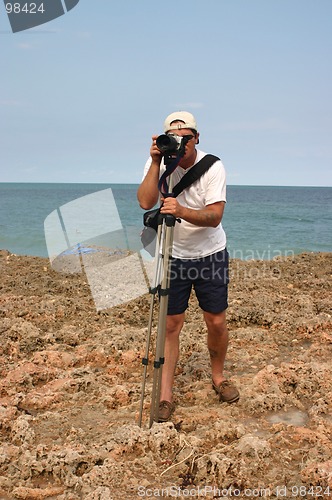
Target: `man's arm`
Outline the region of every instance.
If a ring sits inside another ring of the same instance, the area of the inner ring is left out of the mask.
[[[137,197],[140,207],[145,210],[149,210],[158,202],[159,196],[158,184],[160,172],[160,166],[162,155],[160,151],[156,145],[156,140],[158,136],[152,136],[152,145],[150,149],[150,154],[152,161],[149,169],[147,173],[139,187],[137,193]]]
[[[168,197],[163,200],[163,205],[160,212],[166,214],[171,214],[177,218],[183,219],[192,224],[202,227],[217,227],[222,220],[225,204],[223,201],[214,203],[206,206],[205,208],[196,210],[182,206],[174,197]]]

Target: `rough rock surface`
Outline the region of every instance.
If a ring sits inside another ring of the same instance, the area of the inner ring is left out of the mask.
[[[142,379],[142,358],[144,354],[150,303],[148,294],[123,306],[97,312],[84,275],[65,275],[52,270],[46,259],[19,256],[0,251],[1,290],[0,305],[0,499],[119,500],[153,497],[273,497],[329,498],[332,494],[332,377],[331,372],[332,338],[332,254],[306,254],[270,261],[232,261],[228,316],[230,339],[226,370],[241,392],[240,402],[232,405],[220,404],[211,386],[205,327],[196,299],[192,297],[181,339],[181,352],[175,387],[176,410],[172,422],[148,426],[153,353],[152,342],[142,427],[137,426]]]

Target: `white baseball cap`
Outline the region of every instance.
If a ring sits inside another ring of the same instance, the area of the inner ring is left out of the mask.
[[[169,114],[165,120],[164,125],[164,131],[165,133],[171,130],[188,129],[192,129],[197,131],[197,125],[196,121],[194,117],[191,113],[184,111],[180,111]],[[172,123],[178,121],[182,122],[184,123]]]

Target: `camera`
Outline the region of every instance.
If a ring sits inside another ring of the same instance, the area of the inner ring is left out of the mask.
[[[181,147],[183,140],[183,138],[179,136],[171,134],[163,134],[157,137],[156,144],[159,150],[163,153],[174,153],[178,152]]]
[[[185,146],[189,139],[185,136],[180,136],[173,134],[163,134],[158,136],[156,140],[156,144],[159,150],[164,154],[170,155],[175,154],[183,156],[185,152]]]

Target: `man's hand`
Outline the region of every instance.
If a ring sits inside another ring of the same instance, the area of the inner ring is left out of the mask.
[[[138,189],[137,193],[137,197],[141,208],[145,210],[149,210],[158,202],[159,196],[158,184],[160,171],[160,166],[162,158],[162,154],[156,145],[156,140],[158,136],[154,135],[152,138],[152,144],[150,148],[150,154],[152,161],[149,169],[145,177],[141,183]]]
[[[170,214],[177,218],[179,218],[198,226],[203,227],[217,227],[221,220],[223,215],[225,203],[223,202],[218,202],[206,206],[205,208],[197,210],[188,208],[183,206],[173,197],[161,198],[163,205],[160,211],[163,214]]]
[[[152,138],[152,144],[150,150],[150,155],[152,159],[153,162],[160,164],[162,158],[162,154],[158,148],[156,144],[157,135],[153,135]]]
[[[161,214],[170,214],[176,217],[177,218],[181,218],[182,209],[183,209],[182,205],[180,205],[175,197],[171,197],[161,198],[161,200],[163,204],[160,210]]]

